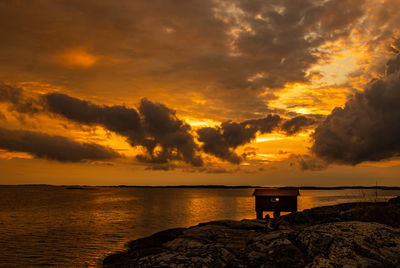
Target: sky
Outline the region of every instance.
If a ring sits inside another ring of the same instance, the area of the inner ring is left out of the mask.
[[[113,185],[196,185],[200,184],[277,186],[400,185],[400,19],[399,0],[150,0],[146,1],[108,0],[4,0],[0,4],[0,142],[0,184]]]

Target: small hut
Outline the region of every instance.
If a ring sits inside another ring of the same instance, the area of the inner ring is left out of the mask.
[[[297,212],[297,196],[300,194],[298,189],[278,189],[268,188],[266,189],[255,189],[253,194],[255,197],[255,208],[257,215],[257,219],[263,219],[263,211],[272,211],[274,214],[274,218],[280,216],[280,212]]]

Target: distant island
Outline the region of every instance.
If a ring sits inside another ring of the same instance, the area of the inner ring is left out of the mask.
[[[162,186],[164,185],[156,186],[127,185],[103,186],[105,185],[61,185],[39,184],[19,184],[17,185],[0,185],[0,187],[5,186],[25,186],[48,187],[64,187],[70,189],[86,189],[92,187],[118,188],[190,188],[223,189],[246,189],[265,188],[288,189],[311,190],[334,190],[357,189],[370,189],[393,190],[400,190],[400,186],[276,186],[264,186],[242,185],[233,186],[227,185],[172,185]]]
[[[68,186],[66,187],[65,188],[65,189],[70,190],[95,190],[95,187],[87,186],[89,187],[85,186]]]
[[[333,190],[356,189],[371,189],[394,190],[400,190],[400,187],[396,186],[330,186],[282,186],[278,187],[258,186],[252,186],[242,185],[238,186],[216,185],[187,185],[165,186],[139,186],[131,185],[133,186],[127,185],[118,185],[116,186],[98,186],[101,187],[110,187],[133,188],[204,188],[229,189],[264,188],[288,189],[311,190]]]

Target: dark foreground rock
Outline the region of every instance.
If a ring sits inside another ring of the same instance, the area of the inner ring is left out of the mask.
[[[355,203],[316,208],[297,213],[290,214],[268,222],[255,220],[229,221],[218,221],[203,223],[193,227],[173,229],[157,233],[151,236],[133,241],[129,244],[127,252],[114,254],[104,259],[103,267],[400,267],[400,197],[385,203]]]

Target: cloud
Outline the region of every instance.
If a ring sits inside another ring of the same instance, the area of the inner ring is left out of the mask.
[[[153,162],[153,164],[145,168],[145,170],[149,170],[162,171],[167,171],[174,170],[177,166],[173,164],[168,163],[160,164],[154,164]]]
[[[377,161],[394,157],[400,155],[400,86],[400,66],[399,55],[398,55],[388,62],[387,69],[387,76],[381,79],[377,79],[371,82],[362,93],[357,93],[346,102],[344,108],[337,107],[332,112],[316,129],[313,135],[314,143],[311,149],[316,155],[329,162],[354,165],[366,161]]]
[[[400,70],[400,54],[399,54],[395,57],[394,57],[387,62],[387,67],[386,74],[389,75],[396,73],[398,73]],[[400,52],[398,49],[392,48],[393,49],[398,53],[400,53]],[[400,49],[400,38],[399,40],[399,47]]]
[[[87,51],[83,49],[75,48],[77,49],[74,49],[68,50],[61,54],[57,60],[59,64],[64,65],[68,67],[72,67],[87,68],[91,67],[95,64],[98,59]]]
[[[249,143],[256,138],[257,133],[262,134],[270,133],[274,131],[282,131],[287,135],[294,135],[307,128],[313,127],[317,120],[313,118],[304,116],[296,116],[290,119],[284,119],[277,115],[270,114],[264,118],[247,120],[240,123],[236,123],[230,121],[222,123],[219,127],[213,128],[207,127],[197,130],[198,140],[202,142],[201,149],[205,152],[212,155],[235,164],[238,164],[246,157],[247,153],[241,156],[240,156],[235,153],[235,149],[239,146]]]
[[[64,94],[58,93],[49,93],[42,96],[47,110],[52,113],[61,116],[78,123],[90,125],[100,125],[109,130],[128,138],[128,142],[132,145],[138,145],[143,143],[144,135],[138,112],[134,109],[116,105],[114,106],[107,106],[99,105]]]
[[[297,164],[300,169],[300,170],[304,171],[308,170],[313,171],[320,171],[325,169],[328,167],[328,163],[322,160],[311,155],[291,155],[291,158],[295,160],[295,164]],[[294,164],[292,161],[291,164],[293,163]]]
[[[318,122],[314,119],[309,117],[303,116],[298,116],[291,119],[287,120],[282,124],[281,129],[283,131],[288,135],[293,135],[301,131],[306,128],[311,126],[317,123]]]
[[[293,135],[315,124],[316,119],[304,116],[296,116],[290,119],[284,119],[277,115],[268,114],[265,118],[245,120],[239,123],[228,121],[215,128],[202,128],[197,130],[198,140],[202,144],[199,149],[191,130],[191,126],[177,117],[175,111],[162,104],[143,99],[140,102],[137,109],[116,105],[110,106],[97,104],[60,93],[48,93],[32,98],[32,103],[41,104],[36,106],[39,111],[62,117],[80,124],[93,125],[99,125],[122,136],[127,138],[127,142],[132,146],[141,146],[145,149],[145,153],[137,155],[137,159],[142,162],[158,165],[165,164],[175,160],[181,160],[193,166],[203,166],[203,161],[200,155],[200,150],[224,160],[237,164],[244,159],[246,154],[239,156],[234,152],[237,147],[249,143],[256,138],[257,133],[261,134],[270,133],[275,130],[283,131],[287,135]],[[19,105],[21,100],[27,99],[21,89],[4,85],[0,101],[8,101],[12,109]],[[32,111],[19,109],[20,114]]]
[[[257,132],[264,133],[270,133],[273,129],[277,127],[281,120],[280,116],[276,115],[269,115],[263,119],[247,120],[240,123],[230,122],[223,122],[220,127],[214,128],[207,127],[197,130],[198,139],[202,144],[201,149],[205,152],[232,163],[237,164],[244,160],[234,152],[234,149],[241,145],[247,144],[256,138]]]
[[[11,130],[0,128],[0,148],[10,151],[19,152],[26,152],[38,158],[45,158],[51,160],[55,160],[63,162],[78,162],[86,160],[109,160],[121,157],[117,152],[109,148],[93,143],[80,143],[62,136],[54,136],[38,132],[19,130]]]
[[[213,106],[217,114],[208,113],[209,117],[224,116],[224,120],[231,118],[241,120],[254,117],[257,113],[266,112],[269,96],[287,83],[309,81],[307,71],[322,58],[329,56],[322,46],[348,36],[357,25],[366,11],[363,0],[339,0],[317,1],[291,0],[274,1],[255,0],[215,1],[211,0],[163,1],[154,0],[142,1],[73,0],[45,1],[20,0],[22,1],[1,1],[0,6],[0,30],[3,34],[0,48],[4,56],[0,68],[4,76],[11,80],[28,81],[44,81],[88,94],[113,91],[109,96],[116,93],[132,96],[148,96],[157,88],[173,96],[170,101],[181,98],[192,104],[191,111],[207,113],[201,105],[192,100],[193,95],[203,99],[207,106]],[[63,65],[53,59],[59,57],[63,58]],[[343,11],[337,14],[334,10]]]
[[[23,96],[22,93],[22,89],[17,88],[4,84],[0,84],[0,102],[10,102],[14,104],[20,102]]]
[[[281,121],[282,120],[280,116],[278,115],[269,115],[264,118],[259,119],[247,120],[241,123],[241,125],[247,128],[251,128],[255,130],[260,132],[260,134],[269,133],[273,131]]]
[[[237,169],[228,169],[221,167],[209,167],[200,171],[205,172],[211,174],[221,174],[234,173],[238,171]]]
[[[205,152],[213,155],[221,159],[226,160],[232,163],[236,164],[240,163],[242,159],[234,152],[234,148],[230,147],[224,139],[221,129],[206,127],[198,130],[197,133],[199,136],[198,140],[204,144],[200,148]]]
[[[42,105],[39,101],[29,97],[26,97],[22,89],[5,84],[0,84],[0,102],[3,102],[12,104],[10,107],[11,110],[16,111],[20,113],[25,113],[32,114],[40,112],[42,109]]]
[[[139,106],[139,110],[141,114],[144,129],[147,136],[146,145],[152,161],[160,162],[167,162],[168,159],[181,159],[194,166],[201,166],[203,163],[200,157],[197,153],[198,148],[190,132],[191,126],[176,117],[175,112],[164,105],[159,103],[154,103],[146,99],[142,99]],[[160,145],[161,151],[156,154],[154,150],[156,145]]]
[[[101,125],[107,129],[127,138],[127,141],[133,146],[142,146],[147,150],[147,154],[142,154],[137,156],[138,160],[151,163],[166,163],[173,160],[182,160],[194,166],[201,166],[203,163],[200,156],[197,154],[198,148],[191,133],[191,126],[176,117],[175,112],[164,105],[159,103],[154,103],[146,99],[142,99],[137,110],[123,106],[111,106],[99,105],[63,94],[57,93],[50,93],[43,96],[47,107],[48,111],[54,114],[60,115],[68,119],[79,123],[91,125]]]

